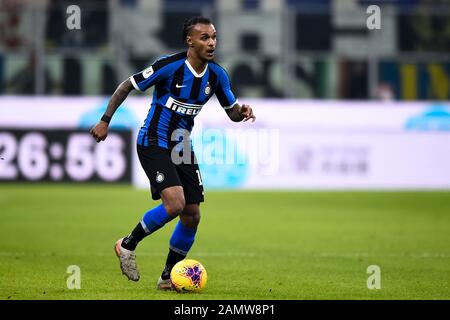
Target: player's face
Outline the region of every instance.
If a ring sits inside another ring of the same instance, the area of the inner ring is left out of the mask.
[[[188,43],[190,47],[195,51],[197,55],[200,59],[208,61],[214,59],[215,49],[217,40],[216,37],[216,31],[214,25],[210,24],[196,24],[192,29],[191,33],[187,38]]]

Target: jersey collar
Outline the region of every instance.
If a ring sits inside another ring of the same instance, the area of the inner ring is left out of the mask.
[[[203,77],[206,72],[208,67],[208,62],[206,65],[203,71],[199,74],[198,74],[188,61],[186,58],[185,62],[187,66],[193,75],[198,78]]]

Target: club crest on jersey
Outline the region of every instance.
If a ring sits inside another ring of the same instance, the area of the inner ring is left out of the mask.
[[[156,182],[159,183],[163,182],[165,178],[164,174],[159,172],[160,171],[157,171],[156,178]]]
[[[150,67],[144,70],[142,74],[145,79],[146,79],[152,75],[154,73],[153,68],[151,65]]]
[[[193,115],[191,116],[197,115],[200,111],[202,109],[203,105],[192,104],[181,102],[171,97],[169,97],[165,105],[168,108],[178,113],[188,115]]]
[[[211,87],[209,83],[210,82],[208,82],[204,90],[205,95],[208,96],[211,92]]]

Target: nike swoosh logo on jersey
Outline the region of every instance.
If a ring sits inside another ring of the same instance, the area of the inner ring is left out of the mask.
[[[179,88],[186,87],[186,85],[182,85],[176,84],[176,88]]]

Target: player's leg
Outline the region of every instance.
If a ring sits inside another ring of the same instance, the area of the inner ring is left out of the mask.
[[[139,277],[134,250],[139,242],[146,237],[164,226],[168,222],[177,216],[182,212],[184,205],[184,198],[182,186],[172,186],[161,191],[162,204],[148,211],[141,220],[127,237],[118,240],[116,244],[116,251],[121,263],[122,272],[131,280],[138,281]]]
[[[185,205],[183,190],[182,186],[172,186],[162,190],[160,196],[162,200],[162,204],[159,205],[145,213],[142,219],[128,236],[123,239],[121,246],[126,249],[133,251],[141,240],[161,228],[167,223],[179,215],[182,211]]]
[[[174,265],[185,258],[194,243],[198,225],[200,221],[200,211],[199,204],[190,204],[186,205],[174,230],[170,239],[169,246],[169,251],[164,269],[158,282],[157,289],[171,289],[170,273]]]
[[[136,259],[134,251],[137,245],[142,239],[156,231],[178,215],[183,210],[185,203],[183,189],[175,167],[171,161],[170,156],[167,150],[157,147],[152,147],[144,148],[138,147],[138,153],[141,164],[150,181],[152,196],[154,200],[161,198],[163,203],[148,211],[144,214],[143,218],[136,226],[127,237],[120,239],[116,242],[115,249],[117,256],[119,257],[121,270],[130,280],[139,281],[139,274],[136,263]]]
[[[199,204],[204,201],[204,191],[199,169],[194,153],[192,151],[191,163],[187,164],[183,163],[176,166],[177,172],[183,186],[184,194],[186,205],[174,230],[169,243],[169,252],[166,260],[166,264],[157,285],[158,289],[171,289],[170,273],[174,265],[179,261],[183,260],[193,245],[198,225],[200,221],[200,213]]]

